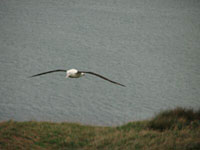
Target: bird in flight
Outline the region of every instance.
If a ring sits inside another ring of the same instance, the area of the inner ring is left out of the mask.
[[[83,71],[79,71],[75,69],[64,70],[62,69],[56,69],[58,70],[53,70],[37,74],[31,76],[29,77],[34,77],[43,75],[56,72],[65,72],[66,74],[66,78],[79,78],[85,75],[85,74],[89,74],[94,75],[110,82],[121,86],[125,87],[125,85],[119,83],[111,80],[99,74],[93,72]]]

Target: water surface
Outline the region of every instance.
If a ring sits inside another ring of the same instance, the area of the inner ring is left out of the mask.
[[[129,121],[140,120],[149,118],[161,110],[179,106],[192,108],[196,109],[200,107],[200,66],[200,1],[196,0],[125,0],[121,1],[111,0],[83,0],[79,1],[69,0],[36,0],[32,1],[20,0],[0,0],[0,54],[0,84],[0,121],[12,119],[19,121],[35,120],[40,121],[44,120],[49,121],[66,121],[97,125],[116,125],[123,124]],[[65,74],[61,73],[56,73],[29,79],[28,76],[45,71],[56,69],[69,69],[74,68],[87,71],[93,71],[126,85],[126,89],[90,75],[84,77],[79,79],[65,79]]]

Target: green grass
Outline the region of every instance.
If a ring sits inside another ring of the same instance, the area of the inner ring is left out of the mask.
[[[143,149],[152,150],[165,150],[169,149],[182,150],[200,150],[200,111],[196,111],[196,112],[191,109],[177,108],[173,110],[168,110],[160,113],[150,120],[131,122],[127,124],[121,126],[115,127],[110,127],[88,126],[79,124],[71,123],[36,122],[36,121],[23,122],[9,121],[0,123],[0,150],[30,150],[34,149],[43,150],[87,150],[91,150],[95,149],[104,150],[139,150]]]
[[[152,129],[160,130],[160,131],[168,129],[172,129],[176,128],[181,129],[191,124],[191,123],[196,124],[197,122],[197,127],[200,119],[200,110],[195,112],[191,109],[186,109],[178,107],[179,108],[177,108],[173,110],[169,110],[162,112],[159,114],[149,122],[148,126]]]

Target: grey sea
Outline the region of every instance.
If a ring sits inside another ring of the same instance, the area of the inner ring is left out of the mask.
[[[0,0],[0,121],[12,120],[21,121],[27,121],[31,120],[42,121],[69,122],[77,122],[83,124],[107,126],[112,126],[124,124],[130,121],[149,119],[162,110],[178,107],[183,107],[196,109],[200,108],[200,0],[55,0]],[[54,73],[33,78],[27,78],[30,76],[38,73],[56,69],[70,69],[73,68],[86,71],[93,71],[113,80],[126,85],[126,87],[119,86],[91,75],[87,75],[78,79],[65,79],[65,73]]]

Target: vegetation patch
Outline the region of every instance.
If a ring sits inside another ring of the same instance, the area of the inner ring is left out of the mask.
[[[5,150],[25,150],[29,149],[46,150],[56,150],[54,149],[63,150],[95,150],[93,149],[100,150],[144,150],[142,149],[155,150],[160,149],[165,150],[169,150],[173,149],[180,150],[200,150],[200,111],[193,111],[192,109],[176,108],[177,109],[164,111],[160,113],[151,120],[131,122],[121,126],[115,127],[109,127],[89,126],[72,123],[64,123],[42,122],[38,122],[34,121],[24,122],[8,121],[0,123],[0,149]]]
[[[187,109],[178,107],[179,108],[177,108],[173,110],[167,110],[160,113],[150,121],[149,120],[148,127],[151,129],[158,130],[162,131],[168,129],[175,129],[173,128],[181,129],[189,125],[193,124],[193,127],[198,127],[200,124],[200,110],[195,112],[195,111],[191,109]]]

